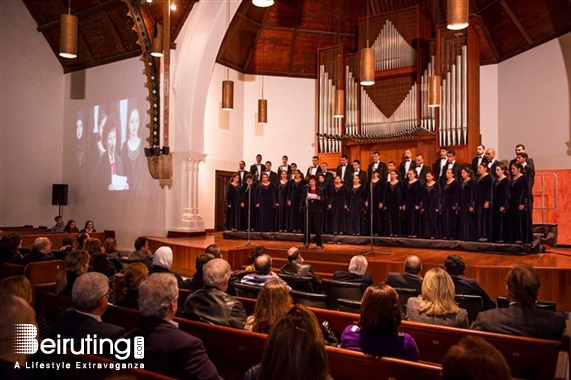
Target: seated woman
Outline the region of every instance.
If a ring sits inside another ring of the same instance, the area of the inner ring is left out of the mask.
[[[418,348],[413,338],[408,333],[399,333],[398,329],[401,323],[401,313],[398,295],[394,289],[383,282],[382,284],[369,286],[363,296],[361,303],[361,312],[358,325],[350,325],[346,327],[341,336],[341,347],[362,352],[366,354],[387,357],[392,357],[407,360],[418,361]]]
[[[455,300],[455,286],[450,276],[442,268],[434,268],[426,272],[422,285],[422,291],[420,297],[412,297],[408,299],[407,306],[407,319],[411,321],[462,328],[469,328],[469,323],[466,309],[459,308]]]
[[[59,272],[56,278],[55,293],[64,296],[71,296],[73,285],[78,277],[88,272],[90,258],[89,254],[85,251],[76,250],[67,254],[64,259],[64,269]]]
[[[93,271],[101,273],[107,276],[107,277],[111,277],[116,274],[117,271],[113,263],[108,259],[107,255],[102,248],[100,240],[96,238],[89,238],[85,243],[84,247],[88,252],[91,256],[91,264]]]
[[[119,272],[122,270],[122,266],[119,260],[121,257],[118,251],[119,248],[117,240],[113,238],[107,238],[103,244],[103,252],[107,255],[107,259],[113,264],[117,272]]]
[[[92,233],[96,232],[93,221],[89,220],[87,222],[86,220],[84,227],[80,232],[88,233]]]
[[[62,239],[62,244],[59,248],[58,250],[64,252],[71,252],[75,250],[74,245],[73,239],[71,236],[67,236]]]
[[[139,286],[148,278],[148,269],[145,264],[138,262],[134,262],[125,268],[124,273],[124,279],[125,289],[124,296],[115,303],[119,306],[139,310]]]
[[[65,232],[68,233],[75,233],[79,232],[79,229],[78,229],[75,221],[73,220],[69,220],[66,225],[64,229]]]
[[[179,288],[183,286],[183,280],[181,276],[170,271],[172,266],[173,258],[173,253],[171,248],[167,246],[160,246],[155,252],[153,256],[152,264],[153,264],[150,274],[157,273],[161,273],[165,272],[168,273],[172,273],[177,279],[178,284]]]
[[[257,298],[253,315],[248,317],[245,324],[244,329],[250,331],[268,334],[277,321],[289,311],[293,305],[289,291],[285,283],[278,279],[274,279],[267,282],[261,289]]]

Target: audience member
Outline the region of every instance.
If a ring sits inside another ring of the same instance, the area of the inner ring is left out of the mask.
[[[107,238],[103,244],[103,251],[106,255],[108,260],[113,264],[117,272],[119,272],[122,270],[122,266],[119,260],[122,256],[118,253],[119,248],[117,240],[113,238]]]
[[[272,270],[272,258],[266,254],[262,254],[256,258],[255,263],[255,273],[247,274],[241,278],[241,283],[257,286],[263,286],[267,282],[273,279],[278,277]]]
[[[281,267],[280,273],[284,274],[304,276],[308,277],[312,277],[312,288],[314,293],[323,293],[323,288],[321,280],[318,276],[316,276],[312,267],[310,264],[304,264],[304,260],[298,248],[292,247],[287,251],[287,255],[288,263]]]
[[[250,256],[251,260],[251,264],[246,267],[244,271],[255,271],[255,265],[254,265],[256,258],[263,254],[266,254],[266,248],[262,246],[257,246],[252,249]]]
[[[149,272],[147,266],[140,262],[133,262],[124,269],[124,294],[116,303],[118,306],[135,309],[139,310],[139,290],[140,286],[148,277]]]
[[[219,246],[215,244],[210,244],[210,245],[206,247],[204,253],[209,253],[213,254],[215,258],[223,258],[221,250]]]
[[[22,259],[22,264],[26,265],[32,262],[37,262],[53,260],[55,259],[51,252],[52,244],[48,238],[44,237],[39,237],[35,239],[32,251],[28,252]]]
[[[76,250],[67,254],[64,259],[64,268],[58,273],[56,278],[55,293],[64,296],[71,297],[74,284],[78,277],[87,273],[89,267],[90,255],[85,251]]]
[[[93,221],[89,220],[87,222],[86,220],[84,227],[80,232],[85,233],[92,233],[96,232],[96,228],[95,230]]]
[[[394,288],[416,289],[420,295],[423,280],[420,274],[422,270],[422,262],[417,256],[411,255],[406,258],[404,264],[404,274],[393,272],[388,273],[385,283]]]
[[[361,311],[358,325],[350,325],[345,328],[341,337],[341,347],[362,352],[366,354],[387,357],[392,357],[407,360],[418,361],[419,352],[414,340],[408,333],[399,333],[398,329],[401,323],[401,313],[398,295],[394,289],[386,284],[368,286],[363,296],[361,303]]]
[[[79,229],[77,227],[75,220],[69,220],[66,224],[64,230],[65,233],[75,233],[79,232]]]
[[[204,288],[197,291],[188,296],[184,305],[185,314],[194,319],[206,321],[213,324],[243,329],[247,316],[243,304],[232,296],[225,293],[228,287],[231,271],[230,265],[222,259],[212,259],[204,265],[203,272]]]
[[[283,282],[276,279],[274,279],[267,282],[261,289],[257,297],[253,314],[247,318],[244,329],[250,331],[267,334],[271,331],[271,329],[277,322],[281,318],[290,310],[293,304],[288,288]]]
[[[107,338],[113,340],[117,339],[125,334],[125,330],[121,327],[102,322],[101,317],[107,309],[110,291],[108,278],[101,273],[91,272],[81,276],[76,280],[72,290],[72,300],[74,307],[63,311],[58,321],[57,332],[63,338],[72,338],[77,342],[89,335],[92,337],[96,334],[99,339]]]
[[[1,237],[0,242],[0,263],[13,263],[20,264],[22,260],[23,256],[20,252],[21,244],[21,240],[18,235],[14,234],[9,234]]]
[[[65,231],[65,224],[62,217],[62,216],[57,215],[54,219],[56,223],[52,228],[51,226],[51,232],[62,233]]]
[[[367,269],[368,265],[367,259],[362,255],[358,255],[352,257],[347,271],[335,271],[332,278],[337,281],[341,281],[357,283],[361,283],[361,290],[364,292],[368,286],[373,285],[374,282],[371,275],[365,273]]]
[[[539,276],[533,267],[522,263],[516,263],[508,273],[505,280],[507,291],[507,296],[510,302],[509,307],[490,310],[480,313],[472,326],[473,329],[499,333],[555,340],[561,340],[565,327],[565,319],[563,314],[545,310],[538,309],[534,307],[540,287],[540,281]]]
[[[111,277],[116,274],[117,271],[114,264],[109,261],[106,254],[103,251],[100,240],[96,238],[88,238],[84,245],[86,251],[91,255],[90,264],[95,272],[101,273],[107,276],[107,277]]]
[[[135,251],[131,252],[128,256],[128,260],[135,260],[144,262],[150,269],[152,266],[152,253],[150,249],[149,250],[148,239],[145,237],[138,237],[134,244]]]
[[[271,331],[265,346],[261,364],[250,369],[243,378],[247,380],[289,380],[293,379],[300,380],[322,380],[331,379],[328,373],[328,362],[322,333],[318,321],[314,314],[302,305],[294,305],[284,317],[279,320]]]
[[[178,274],[174,273],[170,270],[172,266],[173,260],[173,253],[171,248],[167,246],[160,246],[155,252],[152,258],[152,262],[153,266],[150,272],[151,274],[156,273],[170,273],[174,275],[177,280],[177,283],[179,287],[182,285],[183,281],[182,277]]]
[[[455,301],[454,284],[450,276],[442,268],[434,268],[426,272],[422,287],[422,294],[418,297],[412,297],[408,299],[406,312],[408,320],[418,322],[464,328],[469,327],[467,311],[465,309],[459,308]]]
[[[483,310],[487,310],[496,308],[496,304],[475,279],[465,277],[465,263],[462,257],[458,255],[449,255],[445,260],[444,264],[446,271],[451,277],[455,286],[455,293],[457,294],[481,296],[483,301]]]
[[[145,339],[145,356],[144,360],[145,370],[156,372],[166,376],[178,378],[213,380],[221,379],[217,372],[216,368],[209,359],[201,340],[189,334],[178,329],[178,324],[172,320],[177,310],[178,288],[176,278],[169,273],[157,273],[150,276],[140,287],[139,307],[141,316],[140,327],[129,333],[127,338],[141,336]]]
[[[460,340],[458,344],[452,346],[447,352],[443,359],[442,363],[441,380],[511,380],[511,375],[509,367],[505,359],[497,349],[483,338],[475,336],[466,336]]]
[[[209,253],[202,253],[197,256],[195,264],[195,269],[196,271],[193,276],[189,279],[184,280],[182,288],[188,289],[194,291],[204,288],[203,273],[203,267],[206,263],[215,258],[213,254]]]
[[[71,236],[67,236],[62,239],[62,244],[59,248],[59,251],[66,252],[68,253],[74,251],[75,249],[73,245],[73,239]]]
[[[77,239],[78,245],[77,250],[84,250],[84,245],[86,240],[90,238],[89,234],[84,232],[82,232],[77,235]]]

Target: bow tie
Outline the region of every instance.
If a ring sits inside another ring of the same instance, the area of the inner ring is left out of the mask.
[[[411,160],[406,160],[406,162],[411,162]]]

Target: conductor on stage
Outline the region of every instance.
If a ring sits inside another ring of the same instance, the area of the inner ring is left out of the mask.
[[[323,189],[316,186],[317,181],[315,175],[310,175],[308,178],[308,182],[306,194],[307,206],[307,219],[308,223],[306,229],[305,244],[307,248],[309,245],[310,239],[309,235],[312,231],[315,235],[315,239],[317,248],[322,250],[324,248],[321,237],[322,229],[322,213]]]

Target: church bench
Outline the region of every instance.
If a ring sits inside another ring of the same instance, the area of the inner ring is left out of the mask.
[[[25,269],[26,267],[24,265],[8,263],[3,263],[1,264],[0,265],[0,279],[16,275],[25,275]]]
[[[82,355],[67,354],[67,355],[57,355],[58,360],[70,364],[70,369],[62,370],[57,371],[55,377],[59,380],[74,380],[80,378],[84,380],[93,380],[105,378],[129,378],[145,380],[169,380],[173,378],[142,369],[133,368],[129,369],[92,369],[76,368],[76,363],[95,363],[108,364],[123,363],[120,361],[115,361],[99,356],[86,354]]]

